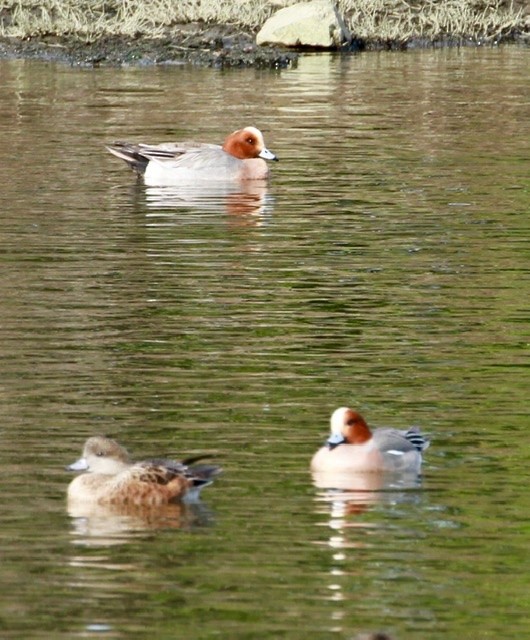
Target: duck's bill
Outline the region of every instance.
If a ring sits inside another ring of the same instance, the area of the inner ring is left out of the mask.
[[[328,438],[329,439],[325,442],[329,449],[333,449],[341,444],[345,443],[345,439],[342,435],[338,434],[333,434]]]
[[[82,457],[73,463],[67,466],[66,469],[70,471],[84,471],[88,469],[88,464],[86,459]]]
[[[266,148],[265,148],[259,153],[259,157],[267,160],[278,161],[278,160],[277,156]]]

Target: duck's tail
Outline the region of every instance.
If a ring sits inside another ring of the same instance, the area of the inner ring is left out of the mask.
[[[222,473],[222,469],[220,466],[212,464],[194,464],[197,462],[206,458],[211,458],[212,454],[200,454],[195,456],[191,456],[183,460],[182,463],[186,468],[186,475],[192,480],[193,486],[198,491],[212,483],[215,478]]]
[[[192,465],[189,469],[190,474],[191,474],[194,486],[202,488],[212,483],[215,478],[222,473],[222,467],[215,465],[202,464],[198,465]]]
[[[426,435],[422,433],[419,427],[414,426],[406,430],[405,437],[420,453],[424,451],[429,447],[430,443],[430,439]]]
[[[112,144],[106,146],[106,149],[115,156],[125,161],[130,168],[140,175],[144,173],[150,159],[146,157],[140,152],[140,147],[141,146],[126,142],[117,141]]]
[[[222,471],[221,467],[215,465],[201,464],[187,467],[186,474],[191,481],[191,485],[184,496],[183,501],[187,503],[199,502],[201,490],[212,483],[213,481]]]

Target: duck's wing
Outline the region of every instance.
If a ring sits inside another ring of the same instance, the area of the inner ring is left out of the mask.
[[[376,429],[373,433],[373,437],[376,444],[380,451],[385,452],[394,451],[404,453],[411,451],[416,451],[420,452],[426,449],[429,445],[429,441],[420,431],[417,427],[413,427],[407,430],[401,430],[390,428],[382,428]]]
[[[134,472],[135,476],[143,482],[154,483],[161,485],[166,485],[172,482],[177,478],[181,478],[187,482],[190,486],[201,487],[211,483],[215,477],[221,473],[221,468],[215,465],[205,464],[196,465],[190,463],[202,459],[207,456],[202,455],[190,458],[182,462],[174,460],[161,458],[144,461],[136,464],[131,467],[129,471]]]
[[[123,160],[134,170],[142,175],[150,161],[157,162],[170,167],[190,167],[195,168],[199,164],[209,158],[218,158],[218,154],[223,149],[218,145],[193,142],[193,141],[169,143],[154,145],[116,141],[110,145],[106,146],[107,150],[115,156]]]
[[[145,155],[149,160],[162,166],[166,169],[196,171],[218,171],[223,167],[235,165],[240,161],[223,151],[219,145],[207,144],[181,143],[180,146],[176,145],[161,145],[155,148],[148,148],[147,150],[142,147],[141,153]]]

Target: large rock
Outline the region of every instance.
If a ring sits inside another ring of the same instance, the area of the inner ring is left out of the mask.
[[[314,0],[310,2],[301,2],[282,9],[277,12],[267,20],[255,38],[258,45],[269,44],[277,44],[291,47],[302,46],[321,48],[335,48],[350,39],[350,35],[341,17],[336,8],[330,0]]]

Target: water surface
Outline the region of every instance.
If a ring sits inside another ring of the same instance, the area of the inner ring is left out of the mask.
[[[183,67],[82,70],[38,62],[0,61],[1,260],[0,299],[2,525],[0,626],[2,638],[351,638],[362,632],[384,630],[399,639],[523,638],[528,628],[527,356],[528,352],[528,51],[514,47],[491,49],[303,57],[296,68],[284,71],[215,71]],[[135,456],[213,454],[226,470],[197,507],[175,507],[164,513],[76,518],[66,512],[66,465],[78,457],[85,438],[97,432],[117,437]],[[332,409],[353,404],[373,424],[420,425],[432,436],[421,486],[383,491],[326,492],[313,487],[307,462],[326,434]],[[269,185],[234,189],[146,190],[102,145],[117,138],[153,142],[191,138],[214,142],[246,123],[261,127],[268,147],[280,156]]]

